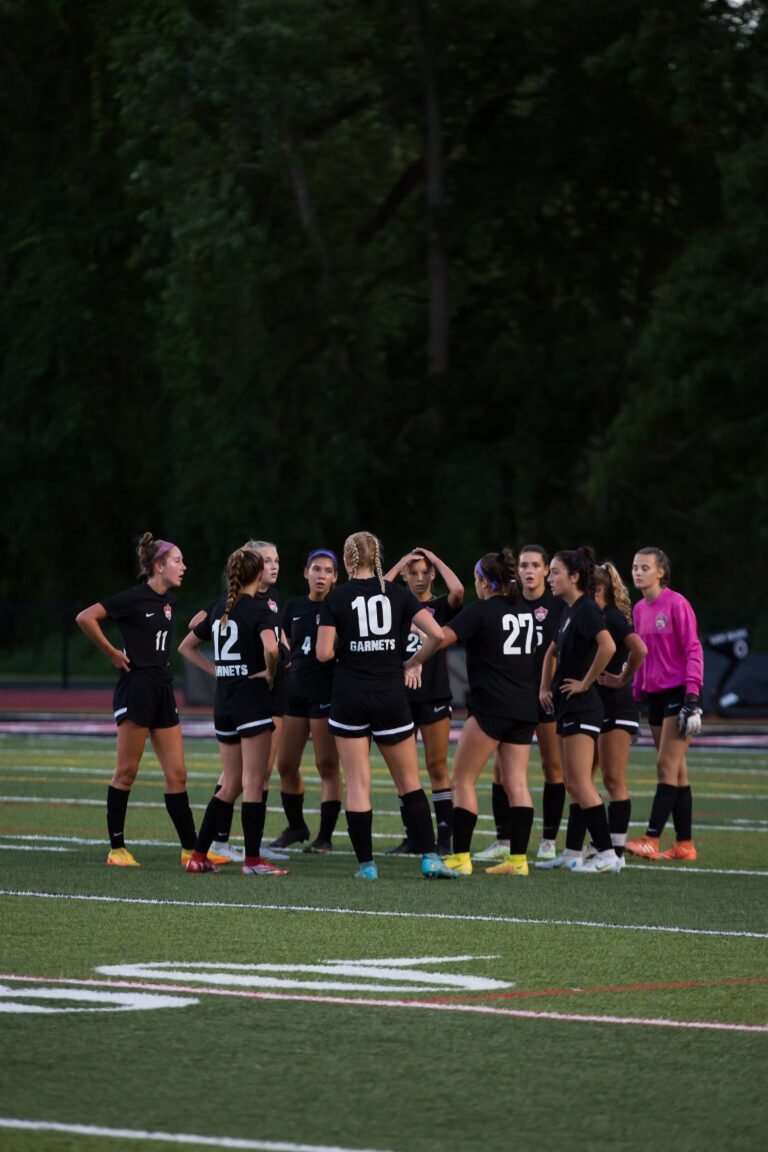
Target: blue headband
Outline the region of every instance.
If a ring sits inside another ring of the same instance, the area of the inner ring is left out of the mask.
[[[489,579],[482,569],[481,561],[478,561],[475,566],[475,574],[482,580],[486,581],[489,585],[492,591],[496,591],[500,590],[500,586],[496,581]]]
[[[316,549],[309,554],[305,565],[307,568],[315,557],[321,556],[329,558],[333,561],[335,567],[338,569],[338,561],[336,555],[331,550],[321,549]]]

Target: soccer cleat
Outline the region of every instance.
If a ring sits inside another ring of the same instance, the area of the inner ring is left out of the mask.
[[[304,854],[330,854],[333,850],[331,841],[321,838],[319,835],[313,842],[303,849]]]
[[[266,859],[271,860],[277,860],[282,861],[290,859],[290,853],[279,851],[268,846],[262,844],[261,849],[261,856]],[[243,859],[245,858],[243,854]]]
[[[214,863],[221,864],[228,862],[242,863],[245,858],[244,848],[234,845],[229,841],[216,841],[214,840],[209,849],[208,856]]]
[[[442,878],[449,879],[458,878],[463,874],[458,871],[453,869],[448,865],[447,860],[441,859],[436,852],[422,855],[421,862],[421,873],[424,878]]]
[[[582,851],[582,859],[587,862],[593,859],[597,854],[597,850],[594,844],[590,840],[584,847]]]
[[[620,872],[623,866],[623,859],[617,856],[612,848],[602,852],[597,852],[595,856],[588,860],[577,858],[569,870],[578,874],[615,873]]]
[[[464,853],[456,853],[443,859],[443,863],[455,874],[459,876],[471,876],[473,871],[472,860],[468,851]]]
[[[106,864],[122,867],[140,867],[139,863],[125,847],[120,848],[111,849],[108,855]]]
[[[516,876],[527,876],[529,872],[528,862],[525,856],[519,855],[509,855],[500,863],[485,869],[486,874]]]
[[[556,845],[556,840],[543,838],[540,841],[537,852],[537,860],[554,860],[557,854]]]
[[[390,856],[413,856],[420,855],[415,848],[406,837],[396,846],[386,851],[385,855]]]
[[[223,864],[231,863],[230,857],[223,857],[214,853],[209,851],[207,858],[210,863],[217,866]],[[186,868],[187,865],[193,857],[193,850],[187,849],[182,849],[181,854],[181,865]]]
[[[244,864],[241,869],[242,875],[247,876],[280,876],[288,874],[288,870],[276,867],[263,857],[256,857],[252,864]]]
[[[692,840],[686,841],[678,841],[671,847],[662,852],[659,852],[655,859],[666,860],[676,860],[695,861],[697,858],[697,852]]]
[[[658,858],[660,849],[659,838],[646,835],[639,838],[627,841],[625,845],[625,851],[635,855],[647,858],[654,859]]]
[[[295,828],[287,827],[269,844],[270,848],[284,849],[296,844],[302,843],[310,838],[310,830],[305,824],[300,828]]]
[[[510,842],[507,840],[497,840],[481,851],[473,854],[472,859],[477,862],[490,862],[506,858],[510,851]]]
[[[212,862],[210,858],[204,856],[200,853],[194,853],[186,863],[185,869],[189,873],[215,873],[219,872],[219,867]]]
[[[378,872],[376,863],[372,861],[369,862],[361,863],[359,869],[354,874],[354,879],[373,880],[378,880]]]
[[[572,850],[566,849],[557,855],[554,859],[546,861],[536,861],[535,867],[541,869],[551,869],[562,868],[569,869],[573,867],[576,861],[581,861],[581,853],[577,853]]]

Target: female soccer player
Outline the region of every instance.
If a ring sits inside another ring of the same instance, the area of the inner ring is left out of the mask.
[[[281,631],[283,642],[290,650],[286,681],[287,695],[277,761],[283,806],[289,825],[271,845],[281,848],[308,840],[310,833],[303,815],[304,785],[300,769],[302,756],[310,733],[317,770],[321,781],[320,825],[319,834],[304,852],[324,854],[332,851],[332,838],[341,808],[342,789],[338,751],[328,727],[334,671],[332,664],[320,664],[315,653],[321,603],[337,582],[338,566],[335,554],[327,549],[314,549],[308,556],[304,570],[309,594],[288,602],[281,613]]]
[[[107,794],[107,823],[111,847],[106,861],[110,866],[139,867],[137,860],[125,847],[124,830],[128,799],[149,736],[164,775],[164,799],[182,847],[182,861],[185,865],[195,846],[195,829],[186,788],[186,774],[180,725],[173,690],[173,673],[169,662],[174,604],[171,590],[180,587],[186,569],[180,549],[171,542],[154,539],[150,532],[143,535],[137,549],[143,581],[131,588],[82,610],[75,619],[80,628],[120,672],[114,695],[114,713],[117,726],[117,764]],[[113,619],[122,635],[124,650],[116,649],[102,631],[101,621]]]
[[[592,780],[595,744],[602,727],[603,707],[595,682],[617,649],[593,597],[595,560],[592,548],[582,548],[557,552],[552,561],[548,580],[553,594],[562,598],[566,605],[557,634],[544,657],[539,700],[545,710],[556,715],[566,787],[573,802],[580,807],[597,853],[589,862],[581,859],[581,843],[577,852],[567,842],[565,851],[551,861],[541,861],[538,867],[565,866],[574,871],[590,873],[615,872],[622,867],[612,845],[606,810]]]
[[[669,559],[660,548],[648,547],[639,550],[633,561],[632,574],[635,585],[643,597],[634,607],[634,627],[647,646],[648,656],[634,680],[633,691],[637,701],[647,694],[648,718],[657,752],[657,787],[645,835],[626,844],[628,852],[651,859],[695,860],[697,855],[692,836],[692,796],[688,778],[686,754],[691,738],[701,730],[701,695],[703,680],[703,652],[698,638],[696,617],[688,601],[670,588],[671,570]],[[676,831],[676,843],[664,852],[660,851],[660,837],[671,813]]]
[[[214,706],[214,727],[219,746],[223,769],[219,788],[208,804],[192,858],[186,863],[187,871],[199,873],[218,870],[208,859],[208,851],[220,825],[231,826],[233,807],[242,790],[241,816],[245,843],[245,860],[241,871],[247,876],[283,875],[287,872],[271,864],[260,852],[266,811],[263,795],[269,770],[271,741],[274,729],[273,704],[269,689],[278,660],[276,631],[277,613],[257,595],[265,563],[259,553],[242,547],[231,554],[226,564],[227,591],[185,637],[178,649],[185,658],[217,679]],[[213,664],[198,648],[205,641],[214,643]]]
[[[486,871],[492,874],[522,876],[529,874],[526,854],[533,821],[533,807],[527,781],[530,748],[538,716],[536,669],[536,626],[534,615],[517,595],[514,554],[507,548],[484,556],[475,566],[474,580],[477,602],[464,608],[445,630],[444,647],[459,641],[465,645],[469,688],[468,703],[469,715],[463,727],[454,759],[453,778],[454,818],[454,854],[444,862],[463,877],[472,873],[470,847],[478,812],[476,782],[487,759],[497,751],[503,787],[508,798],[510,845],[506,858]]]
[[[617,569],[609,560],[595,567],[595,602],[603,613],[606,626],[616,646],[616,652],[598,678],[597,689],[603,704],[604,716],[597,744],[597,755],[604,785],[609,797],[608,818],[612,844],[618,857],[622,860],[631,816],[631,804],[627,784],[627,772],[631,745],[639,730],[639,710],[633,697],[631,685],[633,677],[647,655],[647,647],[634,628],[630,597]]]
[[[370,880],[379,878],[372,850],[371,768],[369,736],[376,740],[402,799],[409,833],[422,858],[421,871],[425,877],[454,878],[454,874],[437,855],[429,804],[419,781],[417,750],[405,685],[414,683],[418,674],[413,672],[435,652],[444,634],[429,612],[406,588],[383,579],[380,541],[369,532],[356,532],[345,540],[343,559],[350,581],[330,592],[321,605],[316,652],[321,663],[337,658],[329,723],[337,743],[345,775],[348,830],[359,864],[355,878]],[[425,635],[421,649],[404,663],[403,640],[413,624]]]
[[[448,758],[452,698],[446,652],[438,651],[422,668],[420,685],[407,690],[415,729],[421,732],[427,771],[430,779],[437,832],[437,852],[445,857],[451,853],[452,803]],[[464,588],[456,574],[434,553],[419,547],[407,554],[385,574],[385,580],[395,580],[400,573],[406,585],[420,603],[425,604],[437,623],[442,626],[455,616],[463,602]],[[421,648],[421,635],[416,631],[410,631],[406,644],[406,653],[411,656]],[[387,855],[410,855],[414,852],[405,827],[405,839]],[[447,595],[435,596],[432,589],[438,572],[448,590]]]
[[[533,612],[537,636],[537,684],[544,655],[556,633],[564,603],[553,595],[546,582],[549,571],[548,555],[540,544],[526,544],[519,553],[517,564],[517,582],[527,609]],[[538,860],[553,860],[556,855],[556,839],[561,822],[565,799],[565,789],[554,716],[547,714],[537,700],[538,716],[536,735],[544,780],[543,793],[543,827],[537,853]],[[472,857],[476,861],[485,862],[504,858],[509,854],[508,801],[501,779],[498,756],[494,759],[494,778],[492,788],[492,804],[497,833],[496,841]]]

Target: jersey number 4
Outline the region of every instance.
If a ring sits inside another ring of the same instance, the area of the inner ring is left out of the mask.
[[[532,614],[524,614],[518,615],[508,614],[503,617],[502,624],[504,631],[511,633],[504,642],[503,651],[504,655],[514,655],[530,654],[535,651],[535,640],[536,630]],[[522,639],[522,645],[517,642]]]

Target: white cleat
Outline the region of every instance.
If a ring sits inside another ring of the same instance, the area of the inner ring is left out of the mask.
[[[593,857],[586,861],[579,859],[572,865],[570,870],[575,873],[619,873],[623,866],[623,861],[612,848],[603,852],[599,852]]]
[[[582,859],[581,854],[570,850],[566,849],[551,860],[536,861],[535,867],[541,869],[553,869],[557,868],[572,869],[577,863],[581,863]]]
[[[478,862],[491,862],[504,860],[510,853],[510,840],[496,840],[485,849],[472,855],[472,860]]]
[[[539,842],[536,858],[539,860],[550,861],[555,859],[557,855],[556,844],[556,840],[543,838]]]

